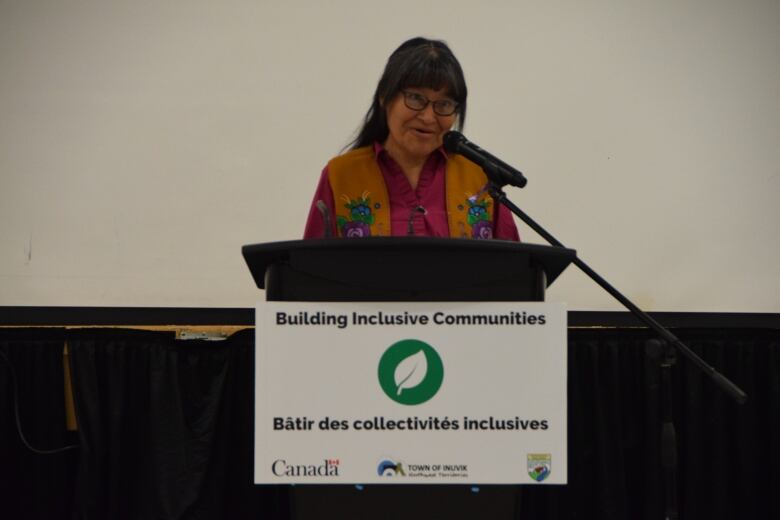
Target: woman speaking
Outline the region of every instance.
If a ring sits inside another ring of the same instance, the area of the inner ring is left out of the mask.
[[[481,168],[459,155],[446,153],[442,147],[442,136],[453,127],[462,129],[466,114],[467,88],[460,64],[444,41],[415,38],[404,42],[389,58],[360,131],[348,152],[331,160],[323,170],[308,217],[304,238],[320,238],[324,236],[352,237],[413,235],[439,237],[518,240],[518,233],[510,212],[505,207],[497,207],[485,189],[487,178]]]

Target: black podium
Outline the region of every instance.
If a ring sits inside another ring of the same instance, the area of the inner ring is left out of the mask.
[[[243,246],[242,252],[258,288],[266,289],[266,299],[270,301],[544,301],[545,290],[575,257],[575,251],[568,249],[503,241],[484,241],[457,239],[435,239],[423,237],[377,237],[357,239],[328,239],[269,243]]]
[[[546,289],[575,257],[575,251],[569,249],[504,241],[486,241],[416,237],[374,237],[355,239],[329,239],[279,242],[243,246],[242,253],[258,287],[266,290],[267,301],[543,301]],[[378,518],[430,519],[435,518],[514,518],[521,491],[520,486],[497,485],[474,487],[460,484],[424,485],[375,484],[364,486],[320,484],[288,486],[280,489],[278,496],[290,501],[279,509],[290,511],[279,518],[311,519],[328,518],[351,519]]]

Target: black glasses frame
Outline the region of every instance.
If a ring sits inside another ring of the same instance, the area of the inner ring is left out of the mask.
[[[459,103],[449,99],[445,99],[434,101],[432,101],[423,95],[415,92],[411,92],[403,90],[402,92],[405,106],[411,110],[418,111],[425,110],[429,104],[432,104],[434,113],[440,116],[450,116],[456,113],[459,107]],[[418,98],[425,103],[421,106],[414,106],[410,105],[410,99]],[[446,106],[452,106],[451,110],[442,109],[442,103]]]

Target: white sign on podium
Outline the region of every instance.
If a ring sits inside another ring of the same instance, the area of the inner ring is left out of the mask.
[[[534,302],[316,303],[308,302],[260,302],[256,310],[255,483],[414,484],[563,484],[567,483],[566,346],[566,308],[561,304]]]

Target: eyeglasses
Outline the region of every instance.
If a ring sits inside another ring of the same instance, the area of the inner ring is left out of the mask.
[[[406,107],[412,110],[419,111],[424,110],[431,102],[434,113],[440,116],[450,116],[454,114],[458,108],[459,104],[453,100],[445,99],[434,101],[432,101],[420,94],[407,91],[402,91],[404,98],[404,102]]]

